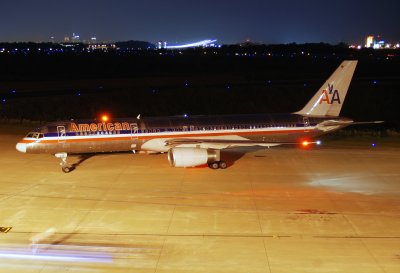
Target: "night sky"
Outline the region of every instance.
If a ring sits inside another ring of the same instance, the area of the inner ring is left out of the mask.
[[[25,41],[50,41],[50,37],[54,36],[56,41],[61,41],[65,35],[71,36],[73,32],[78,33],[82,40],[95,36],[100,41],[142,40],[151,42],[166,41],[171,44],[196,41],[210,38],[217,39],[222,44],[238,43],[249,39],[254,42],[271,43],[286,43],[325,42],[335,44],[342,41],[348,43],[363,42],[366,35],[379,35],[388,42],[400,42],[400,21],[399,17],[400,1],[378,1],[338,0],[334,1],[312,0],[307,1],[217,0],[188,1],[174,0],[117,0],[113,1],[97,0],[38,0],[0,1],[0,42]]]

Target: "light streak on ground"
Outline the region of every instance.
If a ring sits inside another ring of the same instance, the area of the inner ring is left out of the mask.
[[[0,259],[13,259],[34,260],[51,261],[74,262],[106,263],[111,263],[113,259],[108,248],[101,247],[81,246],[61,245],[40,245],[36,250],[28,247],[16,246],[0,247]]]

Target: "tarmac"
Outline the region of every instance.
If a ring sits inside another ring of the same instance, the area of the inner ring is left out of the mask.
[[[174,168],[169,166],[166,154],[153,155],[128,153],[100,154],[83,157],[71,156],[68,163],[75,164],[75,170],[67,174],[62,172],[57,158],[50,155],[21,154],[15,150],[15,144],[23,135],[0,133],[0,272],[174,272],[232,272],[255,273],[331,272],[400,273],[400,150],[400,139],[372,147],[368,141],[347,140],[328,143],[309,149],[277,147],[269,149],[240,148],[222,152],[222,158],[229,162],[226,170],[212,170],[208,168]]]

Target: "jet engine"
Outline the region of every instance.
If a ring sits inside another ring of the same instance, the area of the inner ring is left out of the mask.
[[[220,151],[216,150],[200,148],[177,147],[171,148],[168,152],[168,159],[172,167],[193,167],[202,165],[207,164],[212,168],[214,168],[212,165],[216,163],[217,169],[220,161]]]

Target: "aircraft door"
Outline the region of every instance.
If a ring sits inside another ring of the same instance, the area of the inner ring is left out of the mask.
[[[58,143],[64,143],[66,142],[65,137],[66,137],[66,133],[65,126],[57,126],[58,139]]]
[[[138,127],[137,123],[132,123],[130,124],[131,134],[131,139],[137,139],[138,137]]]
[[[306,128],[309,127],[310,125],[310,123],[308,117],[303,117],[304,131],[306,132],[310,131]]]

